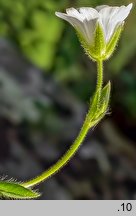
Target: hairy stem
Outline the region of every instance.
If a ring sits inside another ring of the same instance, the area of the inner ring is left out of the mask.
[[[81,129],[79,134],[75,141],[68,151],[62,156],[62,158],[47,170],[40,175],[33,179],[22,184],[22,186],[29,187],[31,187],[38,184],[42,182],[58,171],[68,162],[78,149],[81,144],[83,141],[89,129],[89,124],[87,123],[87,119],[89,118],[86,118],[82,128]]]
[[[40,175],[31,180],[30,180],[26,182],[22,183],[22,186],[27,187],[27,188],[32,187],[44,181],[51,176],[60,170],[72,157],[76,152],[82,143],[86,136],[91,126],[90,121],[90,112],[91,108],[90,106],[88,114],[86,116],[85,120],[81,129],[79,133],[79,134],[74,142],[71,146],[69,150],[52,166],[47,170]],[[103,63],[101,60],[97,62],[97,71],[98,69],[97,84],[96,91],[99,91],[99,98],[101,95],[101,93],[103,81]]]
[[[103,61],[102,60],[98,60],[97,63],[97,84],[96,91],[98,92],[99,90],[99,99],[101,94],[103,82]]]

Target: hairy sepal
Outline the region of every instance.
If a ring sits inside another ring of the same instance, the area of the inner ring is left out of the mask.
[[[109,59],[114,52],[116,48],[116,47],[118,44],[119,38],[120,40],[121,34],[122,32],[124,27],[124,23],[120,25],[116,28],[116,29],[113,35],[108,43],[107,42],[106,51],[105,60]]]
[[[89,51],[93,54],[91,55],[94,55],[96,61],[104,58],[105,53],[106,49],[106,43],[103,29],[102,28],[100,23],[98,22],[97,21],[96,28],[94,34],[94,41],[90,49],[92,51]]]

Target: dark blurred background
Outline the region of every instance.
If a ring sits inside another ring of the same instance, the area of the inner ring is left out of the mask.
[[[88,59],[84,53],[76,36],[74,29],[67,23],[55,16],[55,11],[63,11],[68,7],[94,6],[102,4],[117,5],[128,4],[135,1],[123,0],[64,0],[0,0],[0,177],[7,176],[7,180],[12,177],[20,181],[27,180],[39,174],[57,161],[60,157],[69,147],[77,135],[85,117],[90,99],[95,89],[96,81],[96,65]],[[105,79],[104,83],[106,84],[108,80],[112,80],[112,90],[110,106],[110,112],[100,124],[92,131],[88,135],[82,146],[72,160],[58,173],[37,187],[42,193],[41,199],[51,200],[70,199],[136,199],[136,8],[135,5],[126,23],[125,28],[118,47],[111,60],[105,63],[105,69],[104,73]]]

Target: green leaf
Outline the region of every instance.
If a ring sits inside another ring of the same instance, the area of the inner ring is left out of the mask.
[[[40,196],[40,194],[30,189],[26,188],[22,186],[18,183],[11,182],[7,182],[1,181],[0,184],[0,196],[3,197],[7,198],[20,199],[32,199],[36,198]]]
[[[94,95],[92,99],[91,106],[91,108],[89,112],[89,116],[93,118],[93,117],[97,112],[99,105],[99,101],[100,91],[97,91]]]
[[[100,107],[101,111],[102,114],[106,113],[108,108],[110,97],[111,85],[110,80],[107,85],[103,88],[101,95],[99,107]]]

